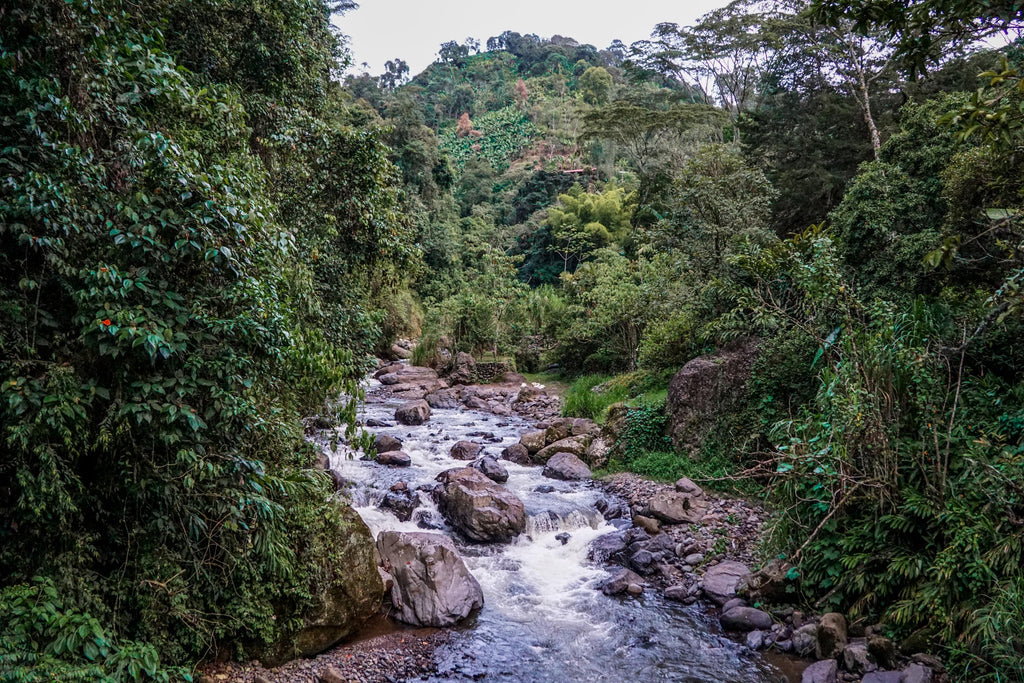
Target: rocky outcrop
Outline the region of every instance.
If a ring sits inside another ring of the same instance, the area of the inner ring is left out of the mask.
[[[395,418],[400,424],[407,425],[422,425],[429,419],[431,412],[429,404],[424,400],[416,400],[405,404],[398,408],[395,413]]]
[[[374,556],[374,541],[366,525],[355,511],[337,498],[332,498],[330,515],[332,529],[330,541],[333,562],[327,567],[328,575],[325,580],[312,586],[312,606],[301,618],[301,626],[275,642],[256,651],[256,656],[266,667],[274,667],[292,659],[314,656],[357,632],[366,620],[378,611],[383,594],[383,586]]]
[[[698,455],[703,441],[716,421],[717,416],[737,405],[744,395],[757,350],[756,344],[752,340],[730,346],[713,355],[700,356],[686,363],[670,381],[668,392],[667,409],[669,416],[669,434],[676,449],[694,456]]]
[[[524,433],[521,437],[519,443],[531,454],[536,453],[546,446],[547,443],[544,430]]]
[[[557,453],[565,452],[573,454],[579,459],[586,455],[588,447],[594,438],[587,434],[574,436],[571,435],[554,441],[550,441],[546,446],[536,453],[532,454],[531,459],[537,464],[545,464],[551,456]]]
[[[472,541],[483,542],[507,542],[525,530],[526,519],[524,505],[514,494],[492,481],[477,469],[467,467],[448,470],[438,475],[437,480],[443,485],[438,493],[438,507],[449,523]]]
[[[480,585],[469,571],[448,537],[434,533],[385,531],[380,533],[377,542],[377,549],[384,568],[395,579],[391,594],[396,617],[406,623],[423,626],[443,627],[455,625],[483,606],[484,599]]]
[[[592,478],[591,471],[579,457],[569,452],[558,452],[549,458],[543,472],[543,476],[556,479],[578,481]]]

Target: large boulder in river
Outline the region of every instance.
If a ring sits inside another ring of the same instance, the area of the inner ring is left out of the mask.
[[[453,384],[459,384],[468,385],[474,382],[476,371],[476,361],[470,354],[463,352],[458,352],[451,362],[450,368],[446,378]]]
[[[532,464],[528,449],[521,443],[516,443],[504,448],[501,454],[502,459],[521,465],[528,465]]]
[[[396,420],[401,424],[406,425],[422,425],[429,419],[431,411],[429,404],[424,400],[415,400],[407,403],[401,406],[396,410],[395,415]]]
[[[583,461],[574,454],[566,452],[559,452],[549,458],[543,472],[543,476],[563,480],[583,480],[591,478],[591,471]]]
[[[766,630],[771,628],[773,624],[773,618],[767,613],[758,609],[742,605],[733,607],[720,615],[720,622],[724,629],[731,631],[737,631],[746,632],[756,630]]]
[[[466,467],[443,471],[437,478],[443,485],[438,494],[439,508],[450,524],[471,540],[479,542],[507,542],[525,530],[526,517],[523,503],[511,492],[492,481],[477,469]]]
[[[298,626],[271,644],[257,648],[253,654],[267,667],[274,667],[293,659],[314,656],[359,631],[366,620],[379,611],[384,588],[374,555],[374,540],[367,526],[352,508],[337,498],[330,498],[328,513],[313,523],[327,534],[321,541],[330,549],[331,561],[323,566],[324,577],[306,588],[312,591],[309,602],[311,606],[299,616]]]
[[[375,449],[378,454],[392,451],[401,450],[402,444],[401,440],[398,439],[389,435],[381,434],[376,435],[374,442]]]
[[[483,445],[469,441],[458,441],[450,448],[450,458],[461,460],[473,460],[479,455],[483,448]]]
[[[757,344],[749,340],[729,346],[715,354],[697,357],[686,363],[670,381],[666,406],[669,417],[669,434],[676,449],[694,456],[699,453],[704,439],[716,423],[719,415],[736,407],[746,394],[746,387],[757,352]]]
[[[411,457],[405,452],[398,450],[393,450],[377,454],[376,462],[379,464],[394,467],[407,467],[411,465]]]
[[[394,584],[391,594],[396,617],[406,623],[422,626],[445,627],[457,624],[483,605],[484,599],[480,585],[466,567],[450,538],[440,534],[416,532],[383,531],[378,535],[377,548],[383,567],[393,576]]]
[[[667,524],[696,523],[702,520],[707,507],[703,500],[678,491],[666,490],[655,494],[649,501],[645,514]]]
[[[719,605],[723,605],[736,596],[736,587],[740,580],[750,573],[748,567],[740,562],[730,561],[725,561],[708,568],[703,580],[703,589],[706,596]]]

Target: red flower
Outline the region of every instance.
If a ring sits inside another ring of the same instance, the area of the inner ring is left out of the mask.
[[[106,326],[110,326],[113,322],[108,318],[101,321],[102,325]]]

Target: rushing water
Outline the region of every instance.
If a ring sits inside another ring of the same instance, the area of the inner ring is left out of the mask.
[[[587,562],[587,548],[592,539],[615,530],[593,507],[603,492],[591,482],[561,482],[542,477],[540,467],[526,467],[502,460],[510,475],[506,486],[523,500],[528,518],[527,531],[511,544],[477,545],[464,543],[445,525],[429,496],[421,493],[422,504],[409,522],[400,522],[391,512],[375,507],[394,482],[405,481],[411,489],[431,484],[441,471],[469,464],[449,457],[449,449],[458,439],[487,444],[483,453],[497,456],[531,426],[517,417],[500,417],[465,409],[434,409],[427,425],[403,427],[394,421],[394,409],[402,401],[381,401],[375,395],[381,385],[370,380],[368,400],[361,413],[363,421],[375,419],[392,425],[372,430],[400,438],[413,463],[409,468],[391,468],[352,458],[340,451],[332,456],[332,466],[356,485],[352,500],[375,536],[382,530],[424,531],[415,521],[420,514],[441,525],[438,532],[453,535],[464,560],[483,588],[486,604],[475,618],[457,630],[438,654],[440,680],[473,680],[531,682],[620,681],[751,682],[780,683],[787,679],[763,659],[723,636],[698,605],[686,607],[666,601],[651,589],[639,598],[606,597],[594,587],[610,573],[608,568]],[[540,486],[555,487],[550,493],[535,491]],[[555,537],[568,532],[569,541]]]

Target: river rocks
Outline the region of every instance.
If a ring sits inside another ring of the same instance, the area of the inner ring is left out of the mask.
[[[607,466],[612,446],[604,437],[599,435],[594,436],[585,453],[581,458],[592,468],[598,469]]]
[[[861,678],[861,683],[902,683],[904,679],[902,673],[898,671],[877,671],[868,673]]]
[[[546,444],[545,431],[534,431],[523,434],[520,439],[520,444],[527,449],[528,453],[532,454],[537,452],[544,448]]]
[[[571,436],[552,442],[531,456],[532,460],[538,464],[545,464],[550,457],[557,453],[565,452],[570,453],[580,458],[586,454],[588,447],[592,440],[592,437],[588,435],[580,435],[578,436]]]
[[[439,493],[439,508],[449,522],[471,540],[481,542],[505,542],[511,540],[525,529],[526,516],[523,504],[515,495],[489,479],[479,471],[470,467],[443,471],[437,478],[443,485]]]
[[[804,671],[801,678],[801,683],[837,683],[838,675],[838,667],[837,662],[833,659],[827,659],[810,665]]]
[[[530,458],[528,449],[520,443],[516,443],[509,446],[502,451],[501,455],[502,459],[521,465],[527,465],[532,464]]]
[[[378,453],[376,460],[378,464],[394,467],[407,467],[411,465],[411,457],[403,451],[394,450],[382,453]]]
[[[764,567],[741,580],[737,587],[737,593],[755,602],[778,603],[785,602],[793,596],[799,590],[798,577],[792,564],[780,559],[772,559]]]
[[[807,657],[814,654],[817,638],[817,625],[813,623],[798,627],[793,633],[791,637],[794,652],[803,657]]]
[[[756,344],[747,340],[722,350],[715,354],[695,358],[686,363],[670,381],[666,406],[669,417],[669,432],[674,445],[677,449],[694,457],[700,452],[701,444],[721,413],[730,410],[742,399],[757,350]]]
[[[696,499],[704,499],[706,496],[703,490],[689,478],[683,477],[675,482],[674,487],[677,492],[685,494]]]
[[[660,523],[658,520],[642,515],[633,515],[632,520],[634,525],[652,535],[660,533]]]
[[[411,491],[407,488],[396,489],[393,487],[384,497],[379,505],[379,508],[391,511],[399,520],[404,522],[410,520],[414,511],[421,503],[418,493]]]
[[[343,639],[357,632],[366,620],[378,611],[383,594],[383,585],[376,567],[373,538],[367,526],[353,509],[336,498],[331,498],[332,511],[327,518],[334,535],[329,540],[334,560],[326,569],[327,575],[312,588],[311,605],[301,616],[300,626],[275,642],[256,650],[255,655],[265,667],[274,667],[292,659],[314,656]]]
[[[773,623],[772,617],[766,612],[751,607],[737,606],[725,612],[720,617],[720,622],[726,630],[747,632],[746,631],[770,629]]]
[[[424,397],[430,407],[434,409],[453,409],[459,407],[459,401],[458,394],[451,389],[441,389],[428,394]]]
[[[566,418],[551,421],[550,425],[545,431],[545,444],[552,444],[572,436],[573,420]]]
[[[422,425],[429,419],[431,411],[429,404],[424,400],[416,400],[405,404],[398,408],[395,413],[395,418],[400,424],[407,425]]]
[[[605,580],[598,585],[598,589],[604,594],[609,596],[620,595],[624,593],[637,594],[630,590],[630,586],[635,586],[640,587],[641,594],[644,583],[644,579],[629,569],[621,569]]]
[[[913,663],[902,672],[903,679],[903,683],[932,683],[933,679],[933,673],[931,668],[919,663]]]
[[[842,614],[833,612],[823,615],[818,623],[816,648],[815,652],[818,659],[831,659],[837,656],[847,644],[847,623],[845,618]]]
[[[555,453],[548,461],[543,471],[543,476],[563,480],[584,480],[591,478],[591,471],[584,462],[574,454],[566,452]]]
[[[601,535],[592,541],[589,546],[588,553],[588,559],[597,563],[622,562],[627,546],[626,532],[621,531]]]
[[[872,635],[867,640],[867,647],[870,654],[879,665],[884,668],[893,668],[897,666],[897,649],[895,644],[890,639],[880,635]]]
[[[412,351],[396,343],[391,346],[389,350],[392,356],[399,359],[410,359],[412,356]]]
[[[706,508],[705,504],[699,499],[687,494],[666,490],[655,495],[648,504],[646,514],[668,524],[691,523],[699,522],[703,518]]]
[[[508,471],[492,456],[485,456],[471,465],[479,470],[486,476],[493,481],[499,483],[505,483],[509,477]]]
[[[711,567],[707,571],[703,580],[703,589],[706,596],[713,601],[720,605],[724,605],[727,601],[735,597],[737,584],[742,577],[749,573],[749,569],[744,564],[733,561],[725,561]]]
[[[347,679],[343,676],[339,670],[334,667],[329,666],[320,673],[318,677],[318,683],[348,683]]]
[[[397,451],[401,449],[403,443],[398,439],[389,435],[377,434],[374,441],[375,450],[379,454],[391,451]]]
[[[444,627],[457,624],[483,605],[483,594],[479,584],[466,567],[450,538],[443,535],[419,532],[412,533],[385,531],[378,535],[377,547],[382,563],[394,579],[392,602],[397,611],[394,615],[402,621],[414,625]]]
[[[681,602],[685,604],[690,604],[696,601],[696,595],[698,591],[696,583],[688,585],[680,584],[667,587],[664,591],[665,598],[672,601]]]
[[[849,642],[842,651],[842,660],[844,669],[851,672],[861,674],[869,673],[878,669],[878,667],[873,657],[868,650],[866,641],[862,638],[855,638]]]
[[[454,444],[450,450],[450,457],[460,460],[473,460],[479,455],[483,448],[483,445],[469,441],[459,441]]]

